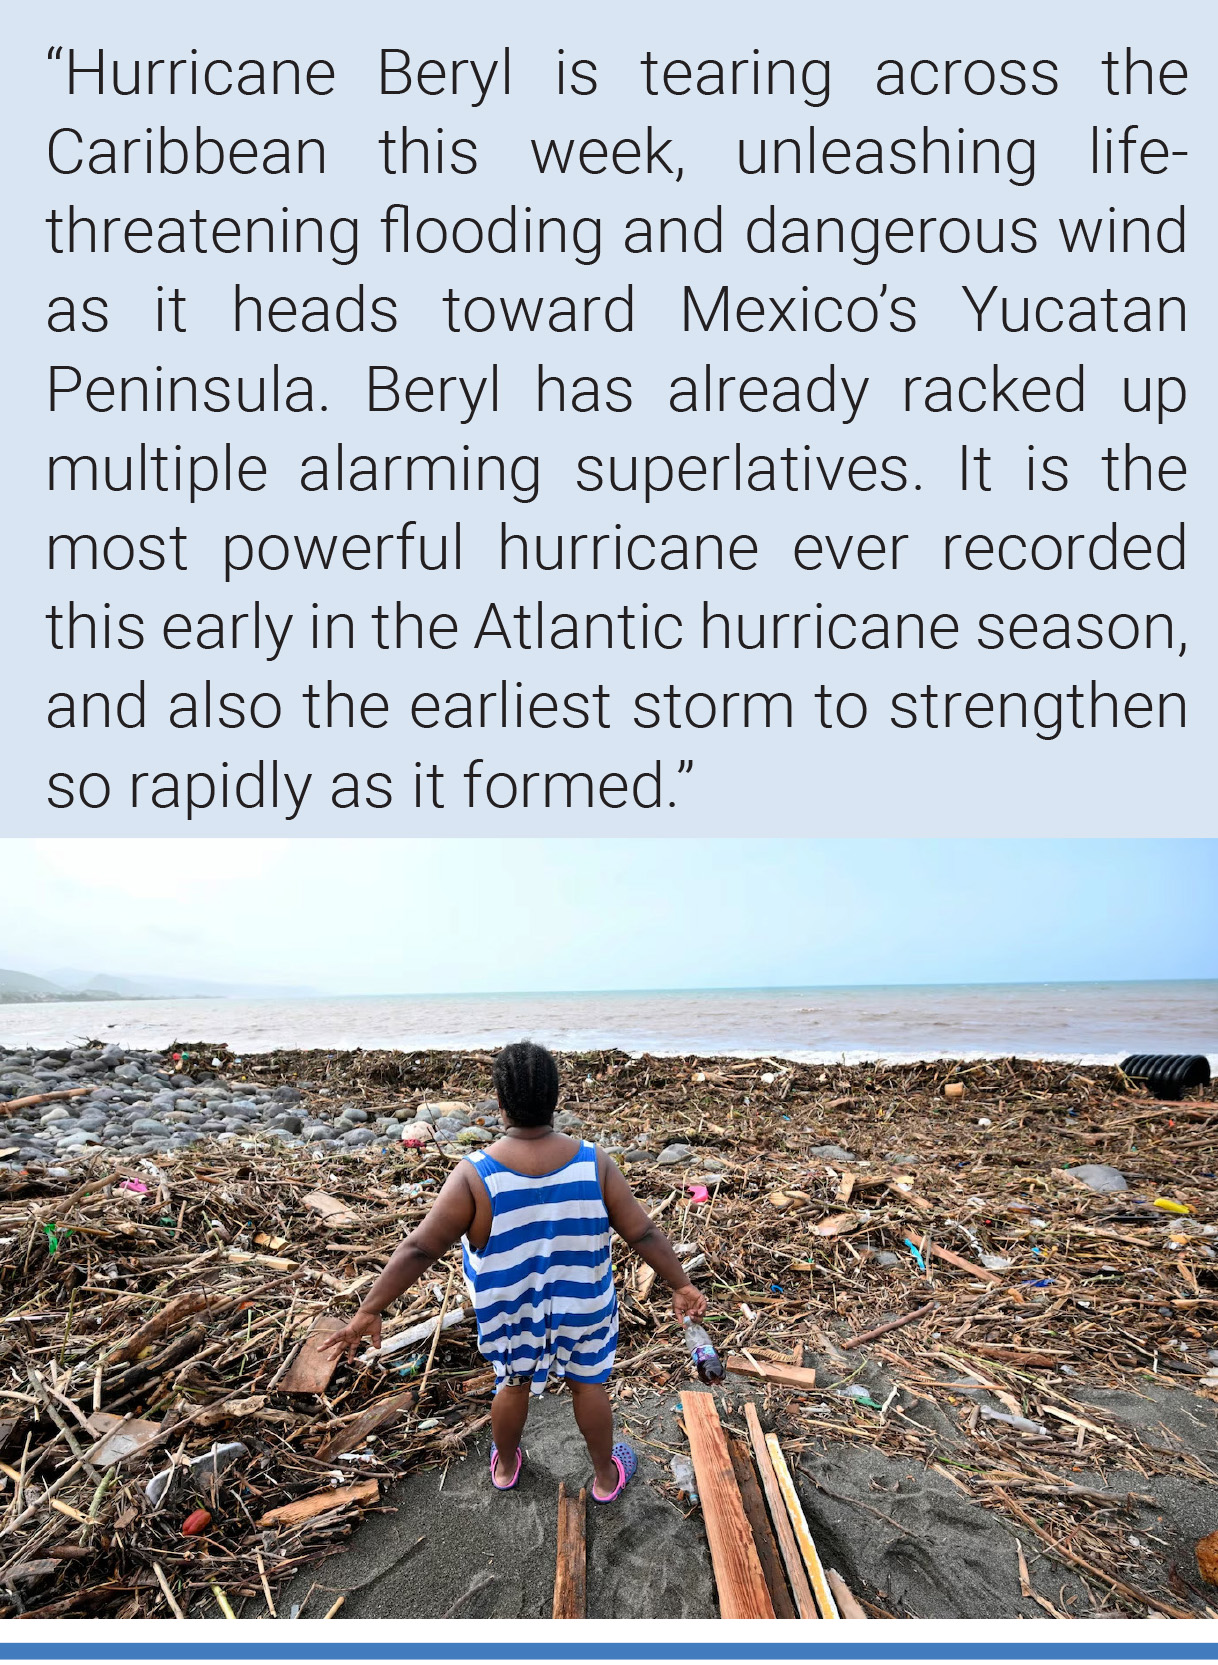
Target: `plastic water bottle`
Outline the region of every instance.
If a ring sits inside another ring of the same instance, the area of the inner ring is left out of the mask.
[[[681,1320],[685,1331],[685,1340],[695,1369],[701,1381],[709,1386],[724,1380],[725,1368],[715,1349],[710,1336],[704,1328],[687,1317]]]
[[[699,1502],[697,1494],[694,1469],[691,1459],[683,1454],[676,1454],[670,1460],[670,1468],[675,1482],[681,1491],[685,1492],[693,1504]]]

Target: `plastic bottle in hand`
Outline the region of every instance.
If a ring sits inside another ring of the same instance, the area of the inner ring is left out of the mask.
[[[701,1381],[709,1386],[724,1380],[725,1368],[715,1349],[708,1332],[700,1325],[685,1317],[683,1323],[686,1344],[696,1371]]]

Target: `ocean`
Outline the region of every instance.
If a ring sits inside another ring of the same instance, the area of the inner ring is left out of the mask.
[[[226,1043],[239,1053],[282,1048],[488,1049],[527,1036],[558,1050],[618,1048],[631,1053],[755,1055],[814,1063],[1018,1056],[1109,1064],[1135,1052],[1204,1052],[1218,1068],[1218,980],[699,990],[238,999],[194,998],[0,1005],[0,1045],[64,1047],[92,1037],[145,1048],[190,1041]]]

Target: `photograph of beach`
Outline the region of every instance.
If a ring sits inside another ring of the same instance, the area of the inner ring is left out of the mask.
[[[1210,1074],[1218,1059],[1218,844],[1201,840],[9,840],[0,896],[0,1613],[7,1618],[1202,1619],[1218,1617],[1218,1111]]]

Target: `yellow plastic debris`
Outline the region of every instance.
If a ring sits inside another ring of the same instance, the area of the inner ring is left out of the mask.
[[[1187,1215],[1191,1213],[1190,1207],[1177,1201],[1162,1197],[1154,1198],[1153,1206],[1171,1214],[1180,1215]]]

